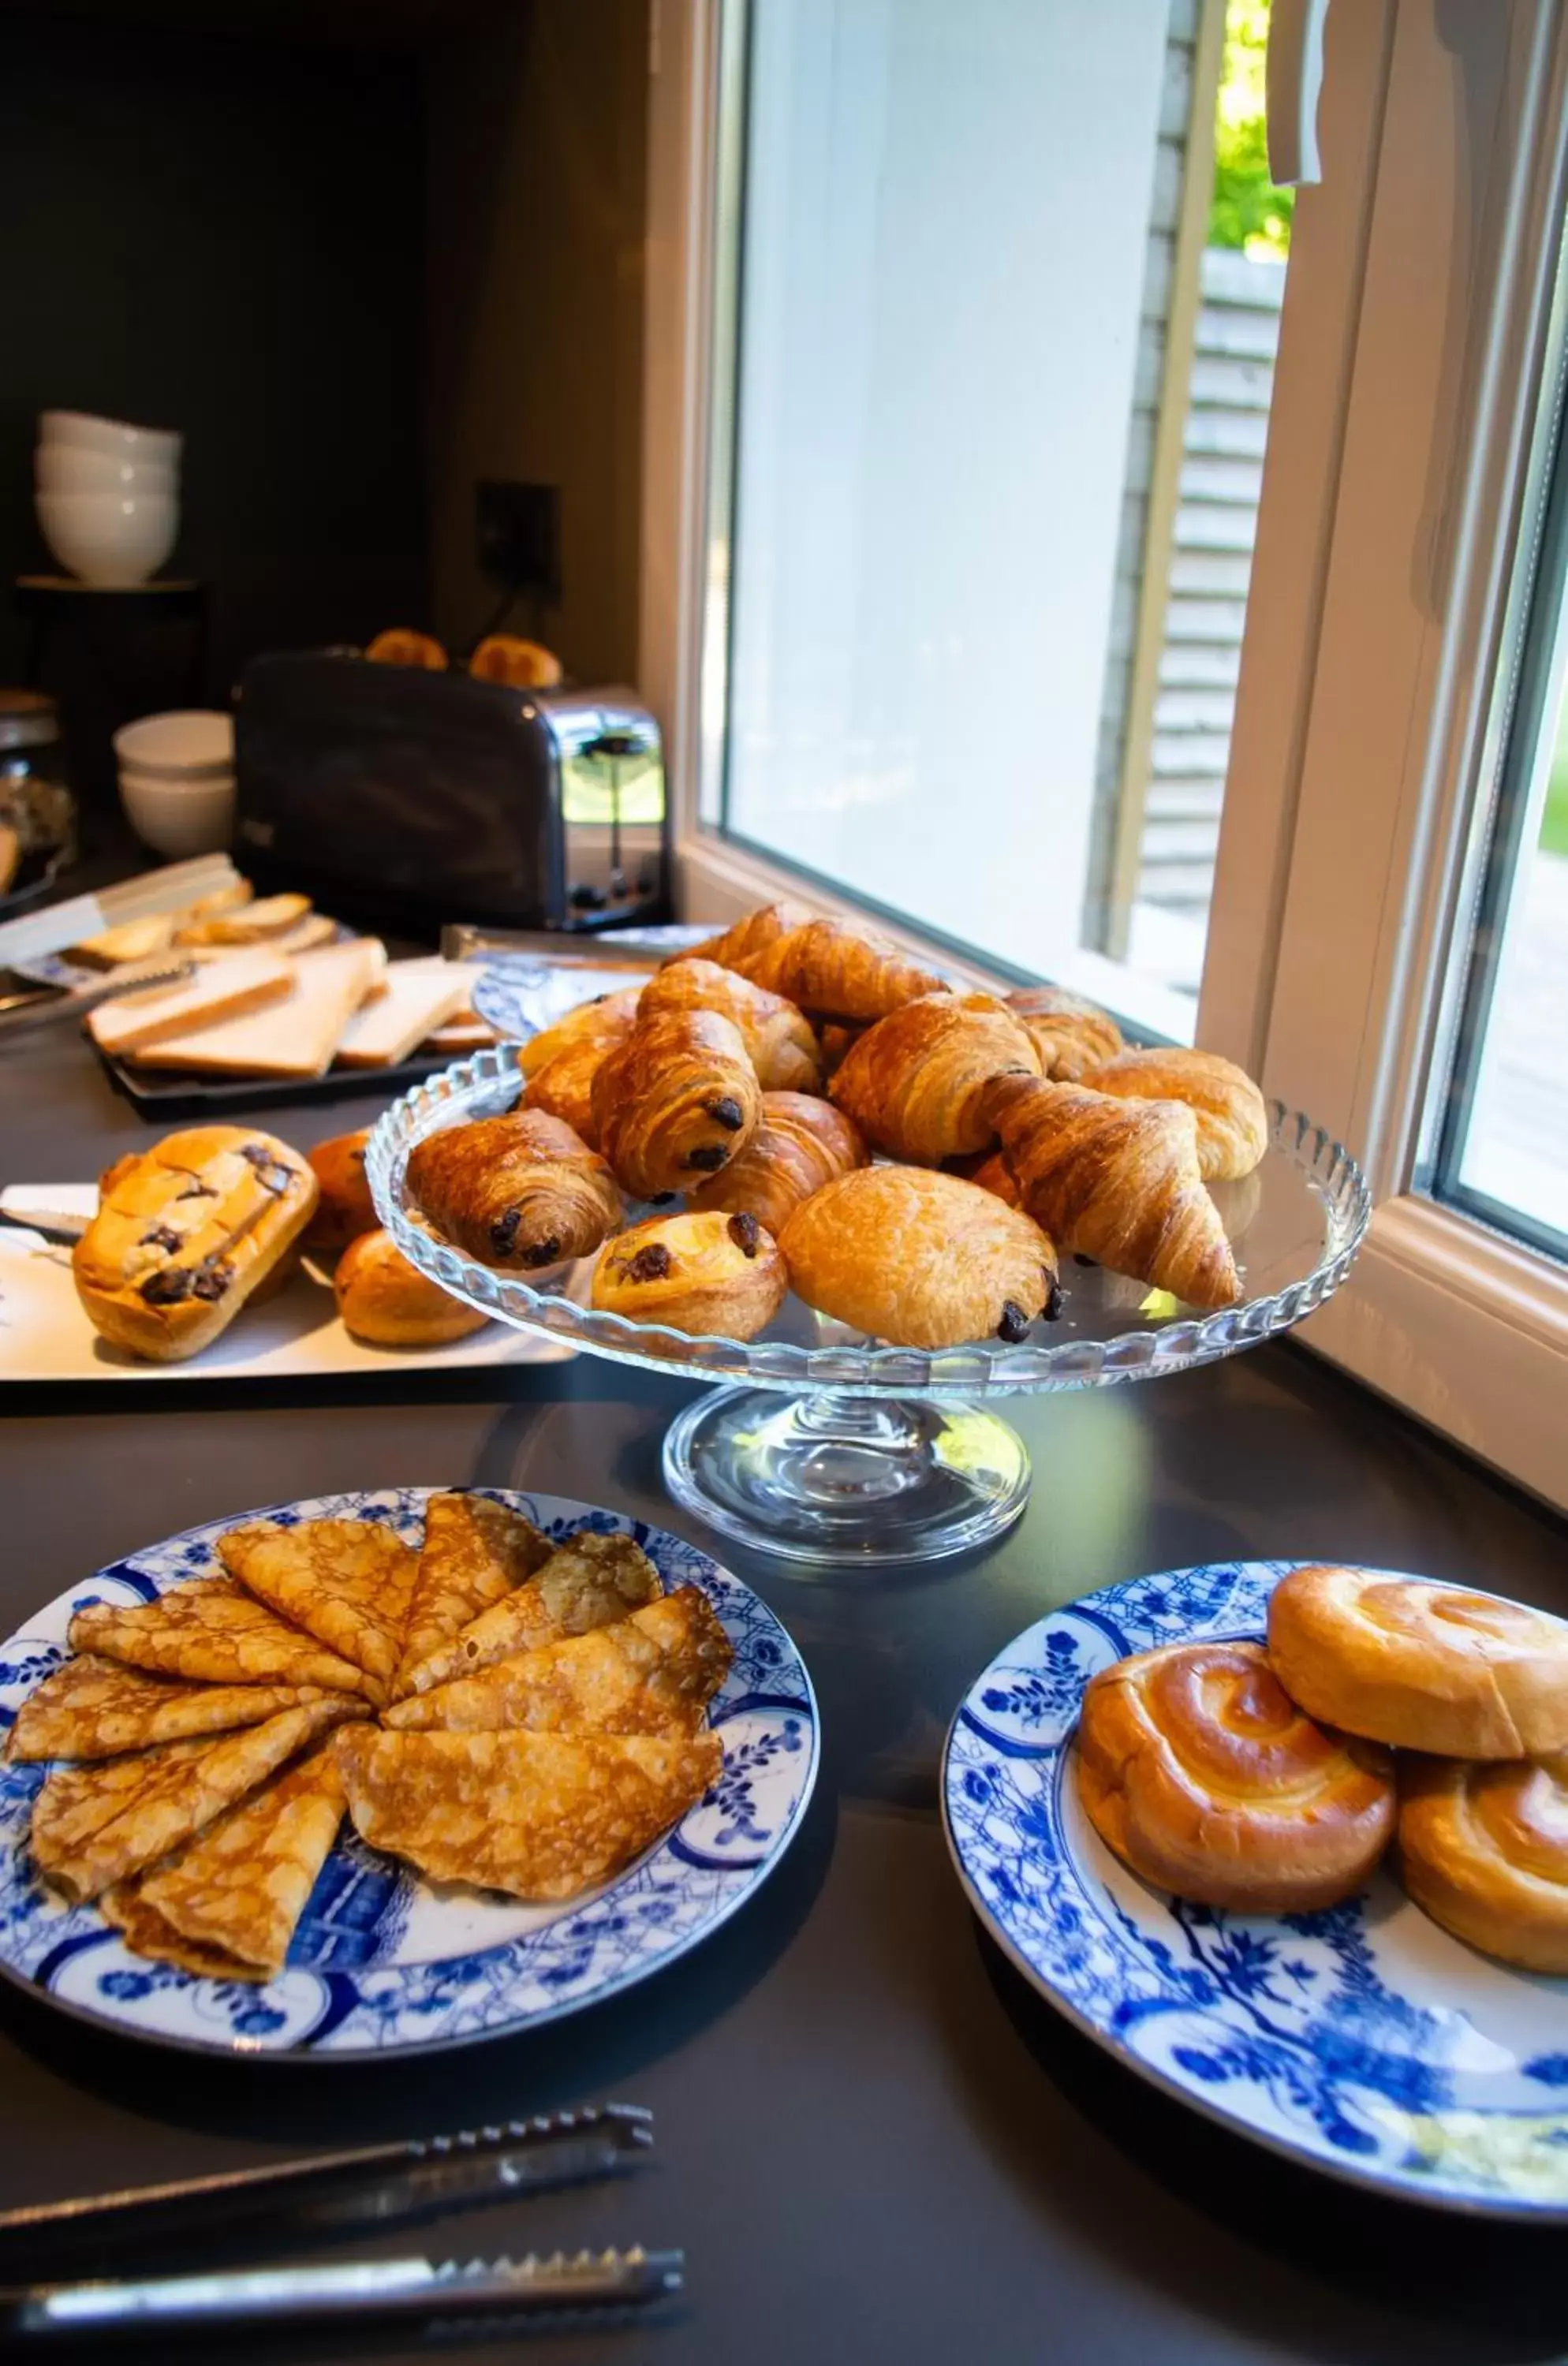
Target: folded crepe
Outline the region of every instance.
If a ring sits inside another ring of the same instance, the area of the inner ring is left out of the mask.
[[[221,1977],[266,1979],[282,1969],[295,1929],[335,1838],[345,1803],[342,1783],[330,1750],[321,1749],[278,1774],[244,1801],[223,1813],[187,1845],[133,1882],[111,1888],[100,1900],[101,1910],[137,1954],[173,1962],[192,1972]]]
[[[582,1634],[624,1617],[661,1593],[658,1571],[629,1535],[583,1531],[555,1550],[535,1575],[461,1628],[451,1640],[400,1673],[402,1693],[418,1693],[571,1635]]]
[[[419,1560],[417,1553],[379,1521],[327,1518],[289,1526],[263,1521],[231,1529],[217,1540],[219,1557],[232,1576],[279,1616],[305,1630],[385,1686],[399,1665]]]
[[[321,1688],[285,1685],[191,1684],[145,1672],[90,1652],[72,1659],[38,1686],[19,1709],[4,1753],[9,1761],[95,1760],[257,1724],[287,1709],[323,1696]]]
[[[378,1701],[380,1688],[356,1665],[321,1648],[313,1638],[284,1621],[224,1577],[194,1580],[173,1587],[153,1603],[128,1608],[100,1603],[79,1611],[71,1622],[67,1639],[78,1652],[96,1652],[147,1671],[221,1684],[280,1683],[358,1692]]]
[[[701,1589],[687,1585],[640,1608],[620,1621],[498,1662],[471,1677],[456,1679],[398,1704],[385,1713],[385,1724],[397,1729],[468,1731],[516,1729],[637,1734],[691,1734],[701,1725],[704,1710],[728,1673],[732,1652],[722,1625]]]
[[[553,1552],[548,1539],[525,1516],[483,1496],[449,1493],[431,1497],[400,1662],[391,1685],[394,1698],[412,1688],[412,1673],[475,1617],[533,1576]]]
[[[365,1714],[363,1704],[344,1694],[287,1710],[262,1724],[223,1737],[169,1743],[144,1752],[55,1773],[47,1779],[33,1806],[30,1836],[33,1857],[48,1883],[73,1903],[87,1901],[176,1848],[247,1795],[293,1755],[344,1718]]]
[[[702,1797],[721,1769],[722,1751],[716,1735],[706,1729],[689,1737],[386,1731],[345,1727],[332,1742],[355,1828],[366,1842],[407,1859],[433,1879],[472,1883],[539,1902],[570,1898],[624,1868]]]

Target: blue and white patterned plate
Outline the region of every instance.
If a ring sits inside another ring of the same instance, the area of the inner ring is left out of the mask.
[[[1089,1595],[1035,1623],[997,1657],[961,1704],[948,1738],[942,1786],[948,1841],[970,1902],[1019,1969],[1079,2028],[1150,2081],[1247,2135],[1337,2176],[1408,2198],[1484,2214],[1568,2220],[1568,1982],[1514,1971],[1469,1949],[1420,1913],[1386,1869],[1354,1900],[1314,1914],[1243,1916],[1184,1903],[1144,1885],[1103,1847],[1078,1803],[1071,1744],[1084,1687],[1096,1671],[1131,1651],[1201,1638],[1263,1638],[1269,1593],[1296,1562],[1219,1563],[1145,1577]]]
[[[284,1972],[267,1985],[202,1977],[132,1955],[94,1908],[62,1906],[41,1885],[27,1846],[28,1820],[45,1766],[0,1764],[0,1969],[65,2010],[158,2042],[232,2055],[278,2052],[324,2060],[441,2048],[538,2025],[608,1997],[673,1961],[723,1923],[765,1879],[797,1831],[816,1779],[818,1752],[816,1704],[808,1675],[792,1639],[756,1594],[703,1553],[670,1533],[566,1498],[487,1491],[559,1538],[582,1528],[631,1535],[653,1560],[667,1589],[692,1583],[707,1594],[733,1646],[733,1666],[709,1713],[725,1750],[720,1780],[666,1837],[612,1885],[564,1906],[530,1907],[491,1891],[430,1887],[411,1869],[363,1845],[346,1824],[305,1909]],[[0,1720],[8,1727],[28,1693],[68,1656],[65,1635],[73,1613],[93,1600],[140,1603],[215,1568],[214,1538],[244,1517],[380,1519],[413,1544],[421,1540],[428,1488],[328,1496],[215,1522],[132,1554],[62,1594],[0,1649]]]

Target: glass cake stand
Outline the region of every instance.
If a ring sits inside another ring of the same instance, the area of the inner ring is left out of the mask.
[[[1238,1305],[1203,1315],[1100,1268],[1064,1259],[1062,1315],[1015,1346],[992,1340],[934,1352],[877,1344],[790,1298],[765,1333],[749,1342],[684,1334],[585,1306],[587,1263],[529,1281],[483,1266],[433,1233],[407,1198],[405,1170],[411,1148],[436,1129],[508,1110],[523,1089],[514,1047],[488,1050],[412,1088],[380,1118],[367,1149],[367,1172],[378,1213],[407,1257],[446,1290],[491,1317],[618,1361],[725,1384],[696,1401],[673,1421],[664,1443],[664,1475],[672,1496],[718,1531],[752,1548],[818,1566],[905,1561],[967,1551],[998,1534],[1021,1515],[1030,1489],[1029,1460],[1021,1438],[983,1401],[1015,1391],[1128,1383],[1210,1363],[1284,1332],[1324,1302],[1342,1282],[1367,1228],[1370,1194],[1354,1159],[1304,1116],[1272,1103],[1270,1147],[1254,1176],[1213,1189],[1248,1294]]]

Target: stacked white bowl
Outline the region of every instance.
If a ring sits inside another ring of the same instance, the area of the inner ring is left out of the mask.
[[[233,719],[223,711],[185,710],[152,715],[123,727],[114,736],[121,801],[134,830],[149,847],[174,859],[221,851],[231,843],[235,796]]]
[[[179,469],[183,438],[174,432],[135,426],[73,411],[43,411],[35,457],[36,510],[46,543],[61,567],[91,585],[123,588],[142,583],[164,563],[174,546],[179,525]]]

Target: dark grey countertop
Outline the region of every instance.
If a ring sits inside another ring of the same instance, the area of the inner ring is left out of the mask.
[[[822,1776],[800,1838],[767,1887],[704,1948],[637,1990],[538,2034],[400,2066],[212,2064],[92,2033],[11,1989],[0,1990],[0,2207],[615,2095],[657,2109],[658,2161],[633,2180],[389,2237],[375,2248],[457,2253],[638,2239],[687,2248],[689,2293],[657,2326],[551,2336],[539,2350],[576,2360],[1010,2361],[1508,2361],[1558,2358],[1568,2345],[1562,2236],[1436,2216],[1298,2170],[1157,2096],[1069,2030],[982,1937],[949,1871],[934,1793],[943,1729],[961,1691],[1000,1645],[1053,1603],[1136,1572],[1235,1555],[1351,1558],[1466,1580],[1568,1610],[1562,1527],[1303,1352],[1277,1346],[1151,1387],[1010,1402],[1035,1463],[1031,1510],[1003,1546],[974,1560],[881,1578],[816,1579],[727,1553],[785,1620],[810,1665],[824,1715]],[[704,1538],[660,1492],[659,1443],[689,1389],[584,1357],[559,1367],[446,1380],[419,1374],[295,1391],[275,1383],[0,1390],[0,1633],[96,1566],[174,1530],[278,1499],[397,1483],[536,1487],[598,1501]],[[153,1136],[76,1043],[42,1036],[0,1054],[2,1179],[73,1180]],[[257,1120],[303,1144],[367,1118],[358,1099]],[[291,2344],[292,2366],[329,2353]]]

